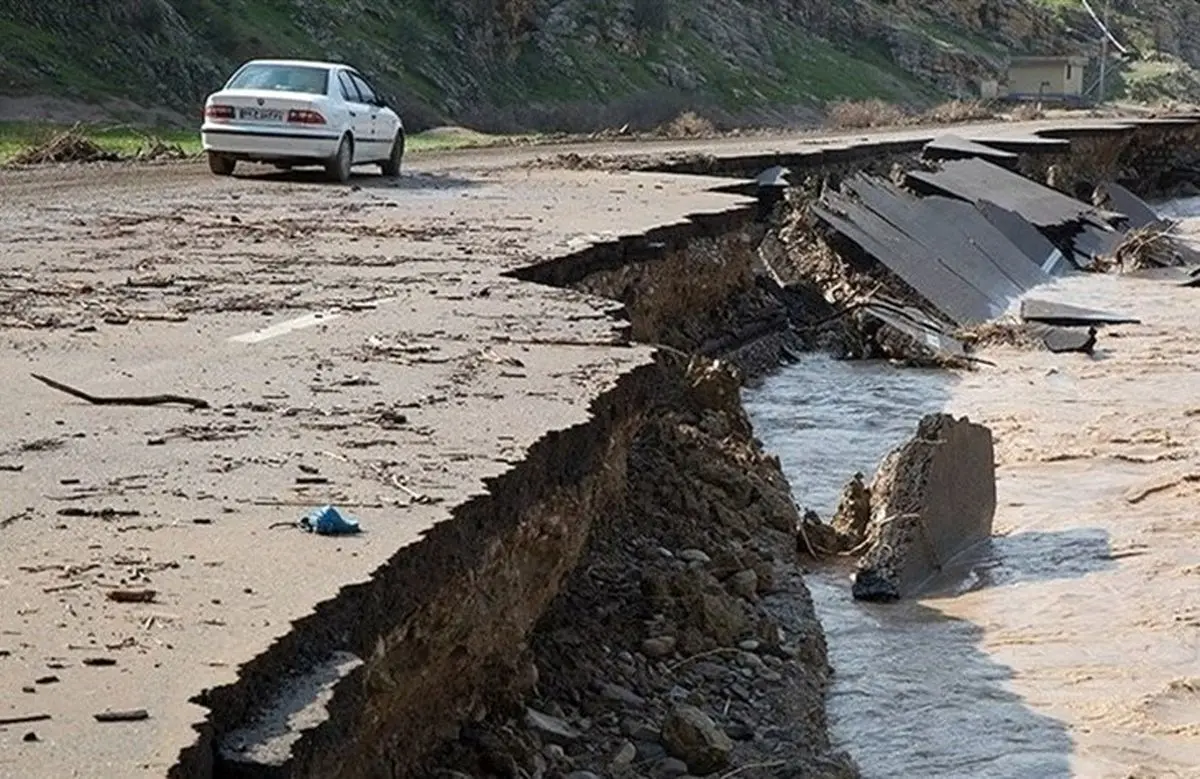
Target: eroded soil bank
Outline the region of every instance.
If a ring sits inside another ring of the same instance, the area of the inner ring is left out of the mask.
[[[431,773],[474,776],[654,776],[705,775],[759,765],[758,776],[853,777],[857,772],[844,755],[829,750],[823,698],[829,675],[824,638],[794,559],[794,529],[799,518],[777,460],[764,454],[752,436],[735,377],[720,365],[699,359],[686,367],[676,390],[652,411],[630,448],[625,505],[595,523],[582,558],[530,641],[533,690],[528,699],[499,701],[481,721],[464,726],[458,739],[430,763]]]

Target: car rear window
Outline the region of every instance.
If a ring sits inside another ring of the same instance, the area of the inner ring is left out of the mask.
[[[328,68],[292,65],[251,64],[243,68],[227,84],[226,89],[255,89],[297,92],[311,94],[326,94],[329,72]]]

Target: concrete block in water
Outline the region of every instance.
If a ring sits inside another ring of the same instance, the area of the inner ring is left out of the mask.
[[[994,453],[992,434],[987,427],[945,414],[929,414],[920,421],[914,438],[886,456],[870,488],[872,512],[868,534],[872,542],[858,562],[852,593],[859,600],[890,601],[914,594],[929,577],[938,572],[947,561],[966,548],[990,536],[996,504]]]

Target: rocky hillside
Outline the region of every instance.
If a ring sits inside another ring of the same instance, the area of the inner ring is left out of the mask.
[[[90,99],[118,95],[142,105],[169,106],[192,117],[206,92],[216,87],[239,61],[256,56],[323,57],[350,60],[373,75],[416,126],[451,121],[491,130],[546,129],[584,130],[600,126],[653,125],[692,107],[724,121],[783,121],[812,116],[833,99],[872,97],[917,104],[976,93],[978,79],[999,73],[1008,54],[1096,50],[1095,29],[1076,0],[372,0],[97,0],[6,0],[0,15],[0,94],[52,95]],[[1139,47],[1200,63],[1200,37],[1183,21],[1198,18],[1200,0],[1112,0],[1116,32]]]

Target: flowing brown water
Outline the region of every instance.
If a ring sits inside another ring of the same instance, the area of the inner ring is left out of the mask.
[[[1082,275],[1037,291],[1036,296],[1133,314],[1144,324],[1104,329],[1094,357],[999,348],[986,355],[998,365],[960,376],[809,356],[747,393],[746,403],[764,445],[780,456],[799,501],[829,516],[841,485],[858,469],[870,474],[884,452],[908,437],[922,413],[945,409],[989,424],[996,437],[999,503],[993,541],[965,556],[946,575],[937,596],[889,606],[852,602],[846,570],[821,569],[808,578],[826,629],[836,676],[829,703],[835,738],[857,758],[867,777],[1099,777],[1200,777],[1200,417],[1200,291],[1149,280]]]

